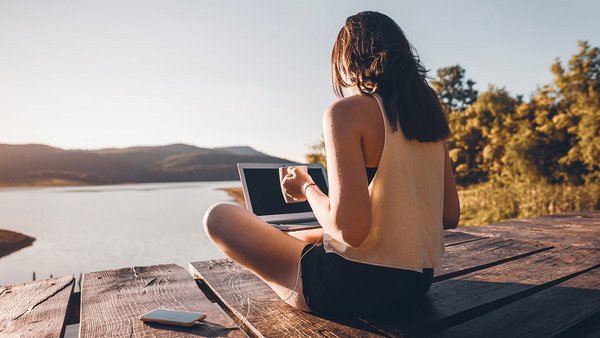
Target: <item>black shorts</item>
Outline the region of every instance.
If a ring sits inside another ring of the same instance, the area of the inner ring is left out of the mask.
[[[405,303],[410,302],[426,293],[431,285],[433,277],[433,269],[424,269],[422,273],[410,270],[385,267],[351,261],[344,258],[336,253],[326,253],[322,245],[318,245],[311,249],[312,244],[308,244],[303,248],[301,263],[303,293],[307,304],[313,313],[325,315],[367,315],[382,311],[389,311]]]

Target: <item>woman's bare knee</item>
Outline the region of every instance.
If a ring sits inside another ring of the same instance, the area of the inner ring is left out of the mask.
[[[226,229],[229,219],[229,224],[231,221],[231,214],[234,208],[238,208],[239,206],[229,203],[221,202],[212,205],[208,209],[204,214],[203,221],[204,229],[207,235],[211,238],[219,237]]]
[[[257,216],[236,204],[224,203],[217,203],[208,208],[203,219],[204,228],[208,236],[225,255],[255,272],[258,276],[271,285],[279,285],[289,292],[276,292],[284,299],[288,298],[291,289],[301,293],[301,282],[298,270],[299,259],[301,251],[307,243],[283,233],[269,225]],[[298,302],[292,299],[292,305]],[[301,308],[301,304],[297,306]]]

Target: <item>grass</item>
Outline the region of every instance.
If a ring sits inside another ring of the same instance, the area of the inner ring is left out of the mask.
[[[492,182],[487,182],[482,184],[464,189],[459,191],[459,197],[461,204],[461,215],[460,226],[477,226],[509,219],[531,217],[564,212],[600,209],[600,183],[592,183],[580,186],[564,185],[553,185],[541,182],[515,182],[508,185],[504,185]]]

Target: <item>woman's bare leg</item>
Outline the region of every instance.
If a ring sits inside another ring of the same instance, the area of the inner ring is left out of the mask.
[[[279,296],[289,304],[304,311],[309,311],[302,293],[302,284],[298,267],[302,250],[308,243],[288,235],[276,229],[251,212],[237,205],[228,203],[219,203],[210,207],[206,212],[203,219],[205,231],[218,248],[229,257],[251,270],[267,283]]]
[[[309,229],[292,231],[288,231],[287,233],[292,236],[300,240],[310,243],[314,244],[315,243],[320,243],[322,240],[323,233],[323,229],[321,228],[317,228],[315,229]]]

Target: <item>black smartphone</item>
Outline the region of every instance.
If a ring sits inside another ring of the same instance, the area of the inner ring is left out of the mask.
[[[196,312],[181,311],[164,309],[156,309],[139,317],[140,321],[156,323],[171,325],[184,326],[188,327],[193,325],[206,318],[206,315],[202,313]]]

